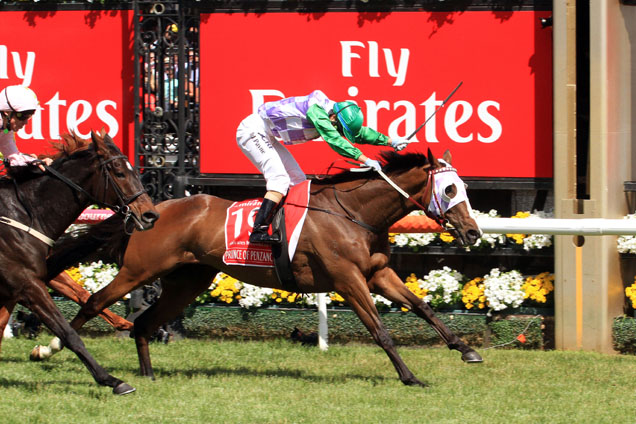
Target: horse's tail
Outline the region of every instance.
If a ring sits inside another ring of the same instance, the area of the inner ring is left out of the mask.
[[[115,263],[121,266],[125,250],[130,237],[124,230],[123,216],[114,215],[102,222],[83,229],[73,231],[65,234],[57,240],[53,249],[47,260],[48,280],[52,279],[63,271],[82,262],[90,262],[100,260],[107,263]]]

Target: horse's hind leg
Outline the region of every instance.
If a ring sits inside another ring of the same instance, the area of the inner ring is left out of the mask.
[[[384,349],[398,373],[400,380],[406,385],[415,385],[426,386],[428,385],[417,379],[409,369],[401,358],[396,349],[394,343],[385,327],[382,323],[376,307],[365,283],[352,284],[355,278],[351,277],[346,284],[340,285],[336,285],[336,290],[347,302],[369,331],[377,344]]]
[[[401,304],[428,322],[444,341],[450,349],[455,349],[462,353],[462,360],[468,363],[477,363],[483,361],[480,355],[467,345],[444,324],[434,313],[431,307],[407,288],[394,271],[391,268],[387,267],[376,272],[373,277],[369,282],[369,287],[372,292],[381,295],[395,303]]]
[[[135,389],[122,381],[108,374],[95,360],[88,352],[84,344],[78,334],[69,324],[56,306],[45,287],[44,282],[31,280],[22,283],[23,288],[20,303],[27,307],[38,316],[43,323],[58,337],[62,340],[63,344],[76,354],[88,369],[97,383],[103,385],[113,387],[114,394],[125,394],[134,391]]]
[[[75,282],[66,272],[63,272],[48,283],[48,286],[69,299],[82,306],[87,302],[91,295],[92,294]],[[129,331],[133,329],[133,324],[125,319],[107,309],[103,309],[98,315],[117,330],[122,331]]]
[[[193,302],[197,296],[208,288],[217,272],[215,269],[206,266],[196,265],[187,265],[174,271],[166,276],[162,277],[162,291],[159,298],[134,321],[134,333],[140,366],[140,374],[154,379],[154,375],[151,363],[148,343],[151,337],[161,325],[177,317],[182,310]]]

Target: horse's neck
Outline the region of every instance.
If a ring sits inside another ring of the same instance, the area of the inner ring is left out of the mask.
[[[54,239],[60,236],[77,218],[90,202],[82,195],[75,192],[75,190],[53,176],[47,175],[19,184],[20,197],[25,202],[24,206],[30,209],[30,213],[46,235]],[[76,177],[74,183],[82,185]]]
[[[372,180],[356,189],[346,192],[338,192],[337,195],[342,204],[349,212],[354,214],[362,221],[381,230],[387,230],[393,224],[417,208],[414,204],[404,197],[384,179],[380,178]],[[391,180],[399,187],[408,193],[413,193],[420,190],[427,182],[408,182],[404,174]]]

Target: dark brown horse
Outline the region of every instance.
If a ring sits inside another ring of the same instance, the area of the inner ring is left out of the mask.
[[[347,173],[313,182],[309,210],[292,264],[292,269],[300,292],[310,293],[336,291],[344,298],[370,332],[377,344],[385,350],[405,385],[424,385],[412,373],[402,360],[380,318],[370,293],[375,293],[407,308],[426,320],[438,333],[450,348],[458,350],[465,362],[482,362],[481,357],[454,334],[436,317],[428,304],[411,292],[389,266],[388,228],[395,222],[417,208],[416,203],[427,206],[432,200],[441,207],[441,216],[451,223],[460,242],[473,244],[482,234],[471,215],[467,199],[448,209],[443,206],[466,191],[450,165],[450,155],[445,155],[446,165],[435,159],[429,151],[428,156],[417,153],[405,154],[383,153],[384,173],[416,202],[410,202],[386,181],[375,173]],[[124,255],[120,272],[110,284],[92,296],[70,324],[77,330],[88,320],[135,288],[161,278],[163,286],[160,299],[135,320],[134,331],[142,375],[154,377],[148,349],[149,338],[161,324],[175,317],[201,293],[206,290],[216,273],[221,271],[249,284],[280,289],[281,285],[273,269],[257,267],[225,265],[222,259],[225,250],[224,221],[231,201],[208,195],[199,195],[160,203],[157,208],[162,217],[151,231],[132,234],[126,247],[113,241],[108,248],[117,255]],[[101,237],[81,237],[52,255],[48,270],[53,276],[70,264],[65,258],[66,252],[83,251],[82,240],[93,241]],[[456,178],[454,183],[442,187],[430,181],[433,177],[442,179],[441,172],[452,171]],[[90,230],[95,234],[107,233],[112,218]]]
[[[55,305],[46,288],[47,275],[46,260],[49,247],[46,240],[56,240],[87,206],[96,203],[112,208],[123,215],[122,220],[129,224],[130,219],[140,231],[151,228],[158,215],[150,199],[145,192],[137,175],[127,160],[108,135],[92,133],[92,140],[82,140],[74,136],[65,136],[63,143],[53,144],[58,150],[55,160],[45,173],[20,172],[13,181],[6,179],[0,181],[0,214],[4,214],[0,228],[0,310],[11,311],[17,302],[29,309],[70,349],[77,354],[99,384],[112,387],[115,394],[124,394],[134,390],[131,386],[108,374],[90,355],[75,330],[71,328]]]

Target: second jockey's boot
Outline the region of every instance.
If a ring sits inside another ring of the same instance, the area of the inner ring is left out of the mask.
[[[269,235],[268,230],[275,214],[277,203],[269,199],[265,198],[263,201],[261,206],[256,215],[252,232],[249,238],[249,243],[264,243],[273,244],[280,243],[280,236],[277,234]]]

